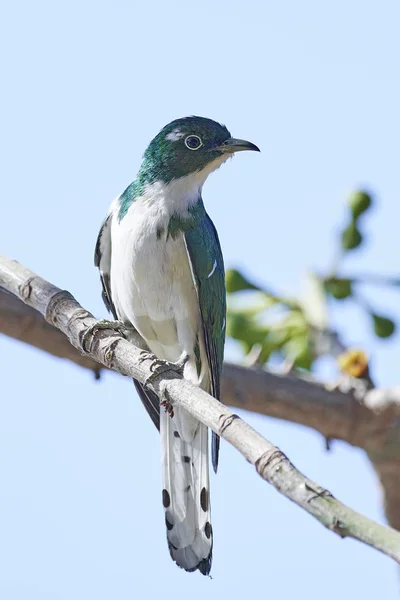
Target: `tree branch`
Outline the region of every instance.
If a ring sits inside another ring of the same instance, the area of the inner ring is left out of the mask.
[[[132,376],[144,384],[152,374],[150,386],[160,397],[167,397],[169,401],[184,408],[232,444],[250,463],[254,464],[258,473],[281,493],[310,513],[329,529],[343,537],[348,536],[363,542],[386,554],[400,564],[400,533],[370,520],[337,501],[331,494],[301,474],[281,451],[265,439],[240,418],[213,398],[171,370],[154,376],[152,369],[153,359],[143,357],[142,351],[114,331],[99,330],[93,335],[86,354],[94,360],[122,374]],[[0,285],[40,312],[50,324],[60,329],[77,349],[84,353],[83,342],[88,329],[97,322],[92,315],[78,304],[71,294],[56,287],[15,262],[3,257],[0,261]]]
[[[384,390],[372,390],[367,392],[362,402],[351,394],[338,390],[329,390],[320,384],[290,376],[280,376],[259,368],[251,368],[225,363],[222,384],[222,396],[226,404],[313,428],[326,438],[343,440],[366,451],[382,483],[386,515],[390,524],[400,531],[400,388]],[[103,366],[71,345],[61,331],[47,322],[39,312],[0,287],[0,332],[25,342],[61,358],[65,358],[92,371],[98,377]]]

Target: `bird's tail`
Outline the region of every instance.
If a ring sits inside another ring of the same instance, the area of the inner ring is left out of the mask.
[[[172,559],[181,567],[188,571],[199,570],[203,575],[208,575],[211,569],[213,540],[210,513],[209,490],[208,428],[194,418],[182,408],[176,407],[172,418],[162,410],[160,417],[160,427],[162,454],[163,489],[162,497],[166,521],[168,543]]]

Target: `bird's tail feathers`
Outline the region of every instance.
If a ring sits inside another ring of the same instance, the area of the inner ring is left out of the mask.
[[[165,513],[168,543],[172,559],[181,567],[188,571],[200,570],[204,575],[208,575],[211,568],[213,543],[210,511],[209,490],[208,428],[194,418],[182,408],[176,407],[172,418],[162,410],[160,417],[160,427],[162,454],[163,493],[162,496]]]

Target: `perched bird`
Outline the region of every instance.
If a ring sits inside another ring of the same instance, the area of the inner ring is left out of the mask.
[[[208,175],[239,150],[260,150],[250,142],[232,138],[226,127],[206,118],[192,116],[176,120],[165,126],[151,142],[143,155],[143,161],[136,178],[112,204],[98,236],[95,253],[95,265],[99,268],[105,304],[116,320],[138,331],[157,358],[182,365],[184,377],[219,399],[225,336],[226,303],[223,259],[217,233],[204,207],[201,194],[203,185]],[[170,554],[176,564],[188,571],[198,570],[207,576],[211,570],[213,540],[210,513],[209,484],[208,429],[182,408],[175,407],[173,415],[160,410],[160,399],[148,388],[135,380],[136,388],[147,411],[160,432],[161,442],[163,488],[162,495]],[[212,461],[215,472],[218,464],[219,437],[212,433]]]

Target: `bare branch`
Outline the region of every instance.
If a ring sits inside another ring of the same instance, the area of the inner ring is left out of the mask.
[[[390,524],[400,531],[400,388],[368,391],[362,402],[350,393],[326,389],[323,385],[291,376],[280,376],[259,368],[248,368],[227,363],[224,366],[222,396],[226,404],[313,428],[327,439],[339,439],[358,447],[365,449],[382,483],[386,515]],[[93,371],[98,375],[103,366],[71,345],[66,337],[55,327],[46,322],[40,313],[0,287],[0,332],[25,342],[59,357],[64,358]],[[139,338],[136,345],[142,345]]]
[[[330,493],[303,476],[280,450],[265,439],[240,418],[203,391],[181,378],[177,373],[170,371],[153,376],[150,386],[161,398],[167,396],[171,402],[184,408],[223,437],[241,452],[244,457],[255,466],[258,473],[281,493],[306,510],[328,528],[343,537],[348,536],[363,542],[386,554],[400,564],[400,532],[376,523],[357,513],[336,500]],[[82,341],[89,328],[96,323],[94,317],[79,305],[69,293],[61,290],[15,262],[5,258],[0,258],[0,285],[43,314],[48,322],[62,331],[76,348],[83,353]],[[145,358],[140,350],[114,331],[99,330],[94,334],[87,353],[92,359],[123,374],[133,377],[145,384],[152,372],[153,359]]]
[[[222,396],[225,403],[262,414],[282,419],[313,428],[328,439],[339,439],[365,450],[382,484],[385,513],[390,524],[400,531],[400,388],[384,389],[375,389],[367,391],[362,401],[357,399],[350,393],[326,389],[323,385],[293,377],[272,374],[262,369],[250,369],[237,365],[225,364],[222,391]]]
[[[354,446],[365,448],[366,434],[388,426],[388,411],[391,417],[390,427],[395,426],[395,421],[400,415],[400,388],[372,390],[367,393],[362,403],[356,400],[352,394],[338,390],[329,390],[324,385],[289,375],[278,375],[256,367],[251,368],[225,362],[224,368],[222,393],[225,404],[313,428],[321,433],[324,437],[343,440]],[[68,359],[76,364],[97,372],[105,367],[73,346],[60,330],[48,323],[40,313],[31,306],[27,306],[17,297],[0,287],[0,332],[34,346],[58,357]],[[399,407],[399,413],[393,410],[395,404]]]

